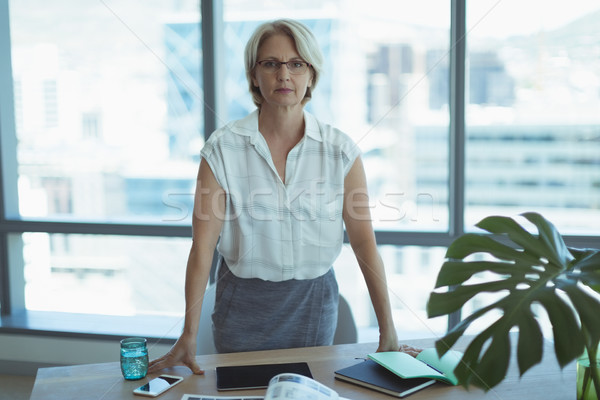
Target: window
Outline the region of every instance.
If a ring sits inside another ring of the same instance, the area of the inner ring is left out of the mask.
[[[600,31],[595,22],[600,15],[600,7],[597,2],[582,0],[540,8],[540,2],[505,1],[468,1],[467,26],[469,34],[467,59],[468,71],[466,147],[466,197],[465,216],[466,226],[471,226],[485,216],[492,214],[514,215],[531,209],[540,212],[556,224],[562,234],[596,234],[600,221],[600,95],[600,63],[596,62],[600,53],[598,38]]]
[[[58,220],[130,221],[157,223],[190,217],[181,213],[180,207],[190,207],[194,188],[199,152],[203,142],[200,29],[199,7],[197,1],[167,1],[156,4],[82,1],[72,5],[63,2],[11,1],[10,5],[12,69],[18,115],[17,140],[19,217]],[[196,28],[192,32],[186,22],[191,20]]]
[[[184,309],[183,288],[189,239],[177,238],[100,235],[25,233],[21,237],[25,262],[25,305],[27,310],[113,315],[120,316],[157,315],[183,316]]]
[[[204,143],[200,10],[199,1],[166,1],[154,4],[107,2],[48,2],[30,0],[9,2],[15,132],[2,132],[3,136],[15,135],[17,142],[15,164],[3,169],[3,174],[16,182],[17,191],[4,190],[2,195],[17,206],[3,211],[16,221],[42,223],[44,232],[23,232],[13,239],[10,251],[23,253],[21,260],[22,287],[11,285],[14,309],[117,315],[183,315],[183,281],[189,238],[146,236],[144,226],[189,225],[200,148]],[[112,234],[92,234],[100,224],[138,224],[139,236],[121,236],[117,227]],[[93,223],[88,234],[51,232],[56,229],[55,223]],[[192,21],[196,29],[190,30],[188,21]],[[160,287],[161,296],[154,296]]]
[[[426,336],[441,334],[446,328],[446,319],[426,320],[425,305],[448,244],[486,215],[541,211],[567,236],[568,245],[597,248],[600,213],[600,85],[598,6],[594,1],[575,0],[567,5],[533,3],[537,12],[528,12],[522,1],[428,0],[420,2],[377,0],[366,2],[344,0],[271,2],[260,10],[249,0],[204,1],[184,0],[155,2],[0,0],[0,252],[0,311],[4,317],[17,313],[54,311],[149,318],[153,315],[181,317],[183,310],[183,283],[190,233],[190,215],[200,150],[212,129],[253,110],[243,70],[243,47],[255,27],[262,21],[288,16],[303,21],[316,35],[326,59],[325,71],[307,110],[351,135],[360,148],[367,173],[377,238],[386,269],[396,324],[405,335]],[[352,250],[346,245],[334,266],[342,293],[351,305],[364,340],[376,340],[375,319]]]
[[[360,148],[368,177],[372,211],[375,228],[385,230],[447,231],[448,227],[448,97],[450,4],[446,1],[435,0],[413,3],[402,1],[351,2],[292,1],[270,6],[268,12],[257,13],[255,5],[249,1],[229,0],[224,3],[224,52],[228,61],[225,68],[227,120],[240,118],[256,108],[247,92],[243,60],[244,45],[257,25],[268,20],[285,17],[298,19],[311,29],[320,45],[325,59],[324,72],[307,107],[316,117],[341,129],[351,136]],[[430,13],[431,8],[436,10],[435,17]]]
[[[242,118],[256,108],[248,95],[243,59],[244,46],[256,27],[261,23],[274,18],[295,18],[308,26],[315,35],[324,55],[324,71],[306,109],[320,119],[341,129],[351,136],[361,149],[369,184],[373,221],[376,229],[390,231],[434,231],[443,232],[448,230],[448,165],[449,137],[448,114],[449,36],[450,4],[446,1],[429,1],[414,3],[393,1],[361,2],[330,2],[292,1],[270,5],[269,12],[256,12],[256,4],[246,1],[227,0],[223,7],[225,70],[225,99],[227,120]],[[421,247],[406,247],[382,246],[395,315],[399,328],[407,333],[412,329],[427,336],[444,331],[445,326],[427,321],[424,308],[442,257],[435,257],[427,264],[420,262],[425,256],[440,250]],[[361,330],[377,325],[357,262],[347,247],[335,265],[341,292],[347,296]],[[431,18],[430,9],[436,9],[435,18]]]
[[[380,245],[379,250],[386,268],[386,274],[394,320],[397,328],[401,333],[401,339],[413,338],[432,337],[442,334],[447,329],[447,322],[445,318],[428,319],[425,308],[430,293],[433,289],[436,275],[444,259],[445,248],[439,247]],[[348,243],[343,248],[340,256],[336,261],[334,265],[340,293],[349,302],[356,323],[359,328],[359,341],[368,342],[376,342],[379,338],[376,318],[363,277],[351,247]]]

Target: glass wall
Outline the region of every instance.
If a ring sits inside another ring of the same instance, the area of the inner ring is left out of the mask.
[[[413,337],[435,337],[445,332],[447,325],[447,318],[428,319],[425,309],[429,294],[433,290],[437,273],[444,260],[445,247],[399,246],[383,245],[378,247],[386,269],[387,284],[395,323],[402,339]],[[359,340],[366,342],[378,340],[379,335],[375,314],[369,298],[367,288],[350,245],[345,245],[340,256],[334,265],[341,296],[345,297],[352,309],[354,318],[359,330]]]
[[[600,27],[597,22],[600,17],[600,3],[592,0],[577,0],[549,5],[545,2],[508,0],[501,1],[468,1],[467,16],[468,46],[467,64],[468,84],[467,94],[466,131],[467,140],[465,224],[468,228],[488,214],[514,215],[527,211],[539,211],[553,222],[563,234],[597,234],[600,220]]]
[[[274,2],[258,12],[254,3],[237,0],[226,0],[224,4],[224,52],[228,61],[225,67],[226,120],[241,118],[256,108],[249,97],[243,62],[243,47],[258,24],[276,18],[295,18],[306,24],[316,36],[325,58],[324,72],[306,109],[322,121],[334,125],[349,134],[361,149],[368,180],[374,226],[382,230],[405,230],[446,231],[448,227],[448,149],[449,43],[450,2],[443,0],[431,0],[418,2],[398,1],[302,1]]]
[[[184,277],[189,244],[189,239],[174,238],[103,235],[74,235],[39,233],[24,233],[22,237],[25,266],[25,305],[28,310],[129,316],[134,315],[161,315],[184,316]]]
[[[156,1],[138,2],[58,1],[18,0],[9,3],[17,163],[18,193],[6,193],[18,198],[18,214],[9,216],[18,220],[38,221],[189,225],[200,150],[204,142],[200,10],[199,1]],[[24,288],[11,288],[24,293],[24,305],[27,310],[119,315],[149,314],[182,315],[184,273],[190,240],[131,236],[22,233]]]
[[[56,1],[21,0],[9,2],[16,134],[17,138],[19,218],[31,219],[114,221],[130,221],[156,223],[189,220],[189,215],[183,208],[191,205],[199,154],[203,141],[200,29],[189,29],[188,22],[200,25],[198,1],[154,1],[140,2]]]
[[[243,71],[243,48],[258,23],[287,16],[305,22],[316,35],[326,59],[324,74],[306,108],[321,120],[347,132],[360,147],[367,174],[374,223],[386,269],[396,325],[405,335],[434,336],[446,329],[446,319],[426,320],[425,306],[449,242],[487,215],[538,211],[557,224],[562,233],[588,235],[586,244],[598,237],[600,211],[600,31],[595,22],[600,18],[598,2],[578,0],[562,5],[554,3],[480,0],[467,2],[467,45],[466,74],[466,140],[457,144],[466,148],[464,167],[467,182],[451,189],[450,120],[463,117],[449,107],[451,72],[450,54],[458,45],[450,40],[452,1],[335,0],[269,1],[260,3],[243,0],[214,1],[216,14],[206,16],[221,32],[212,38],[218,60],[203,60],[201,7],[210,3],[196,0],[149,0],[144,2],[0,0],[0,22],[9,21],[10,33],[0,37],[0,53],[12,56],[12,76],[0,67],[0,83],[12,82],[13,96],[0,92],[14,107],[15,133],[2,128],[2,209],[0,236],[11,255],[0,255],[0,287],[23,299],[25,310],[121,315],[182,315],[185,264],[189,248],[190,216],[200,150],[209,132],[204,132],[205,121],[215,119],[217,127],[254,110]],[[360,271],[348,244],[334,265],[342,293],[351,304],[363,340],[376,340],[375,319]],[[204,115],[203,63],[214,65],[222,82],[214,115]],[[0,122],[8,118],[6,103],[0,100]],[[464,191],[465,203],[449,199]]]
[[[448,1],[431,0],[422,2],[392,1],[301,1],[273,2],[258,12],[254,3],[240,0],[226,0],[223,8],[225,69],[225,102],[227,107],[220,120],[241,119],[256,108],[249,96],[243,61],[244,46],[256,27],[262,22],[278,18],[295,18],[307,25],[316,36],[324,56],[324,71],[306,109],[322,121],[340,128],[352,137],[361,150],[367,176],[374,227],[379,230],[447,231],[448,227],[449,77],[449,37],[450,5]],[[441,248],[380,246],[385,262],[396,322],[403,335],[430,336],[444,331],[447,320],[427,321],[425,305],[444,257]],[[367,329],[377,326],[362,274],[348,245],[335,264],[340,290],[350,303],[364,340],[378,340],[377,333]]]

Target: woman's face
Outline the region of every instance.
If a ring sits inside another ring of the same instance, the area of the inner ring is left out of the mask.
[[[298,106],[302,106],[301,102],[305,96],[308,87],[312,86],[312,73],[310,68],[302,74],[290,74],[289,70],[286,65],[282,65],[277,71],[271,72],[265,70],[258,64],[255,69],[253,80],[254,86],[258,87],[264,99],[261,107],[279,107],[292,108]],[[276,34],[267,39],[259,49],[257,61],[271,60],[281,62],[294,61],[305,61],[299,55],[291,38],[285,35],[280,34]]]

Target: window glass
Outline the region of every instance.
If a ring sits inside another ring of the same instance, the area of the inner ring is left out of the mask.
[[[596,23],[600,17],[600,5],[595,0],[577,0],[549,5],[545,2],[508,0],[500,1],[467,1],[468,60],[467,81],[466,203],[465,220],[467,229],[489,214],[515,215],[527,211],[538,211],[553,222],[563,234],[597,234],[600,223],[600,93],[600,26]]]
[[[184,311],[184,285],[186,261],[190,243],[189,239],[171,238],[133,237],[129,236],[26,233],[22,235],[25,285],[25,305],[28,310],[114,315],[169,315],[182,316]]]
[[[156,223],[167,220],[171,222],[187,220],[192,197],[203,134],[199,1],[195,0],[180,0],[129,2],[107,1],[65,1],[20,0],[10,2],[10,13],[16,131],[18,139],[18,191],[20,216],[24,218],[45,218],[61,220],[129,220]]]
[[[440,336],[447,330],[447,317],[428,319],[425,307],[430,293],[433,289],[439,269],[443,263],[446,248],[440,247],[400,246],[384,245],[378,247],[386,269],[387,285],[391,303],[394,322],[401,335],[400,339],[430,337]],[[340,256],[334,265],[340,293],[349,302],[359,333],[359,341],[364,342],[378,341],[379,336],[378,325],[364,279],[353,252],[349,245],[345,245]]]
[[[184,286],[186,261],[189,248],[189,239],[136,237],[127,236],[26,233],[22,235],[26,310],[115,315],[165,315],[182,316],[184,311]],[[378,246],[386,269],[387,282],[396,326],[404,337],[428,337],[442,334],[448,325],[445,318],[428,319],[425,306],[444,258],[445,247]],[[362,341],[378,341],[377,322],[365,282],[350,245],[345,245],[334,266],[341,295],[349,302]]]
[[[255,109],[248,91],[243,62],[243,53],[246,42],[256,27],[262,22],[279,18],[295,18],[308,26],[317,38],[325,59],[324,71],[306,109],[322,121],[336,126],[351,136],[361,149],[371,196],[371,208],[375,229],[446,231],[448,226],[448,152],[449,42],[450,2],[438,0],[414,2],[392,0],[360,1],[304,1],[270,2],[258,11],[255,1],[227,0],[224,4],[224,52],[227,63],[223,67],[225,78],[226,115],[220,116],[221,122],[241,118]]]

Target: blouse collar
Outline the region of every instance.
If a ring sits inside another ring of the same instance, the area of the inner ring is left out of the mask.
[[[232,132],[241,135],[250,137],[252,143],[255,143],[257,138],[262,136],[258,129],[258,121],[259,111],[257,109],[242,119],[235,122],[231,128]],[[321,142],[322,138],[318,121],[314,116],[305,110],[304,109],[305,135],[314,140]]]

